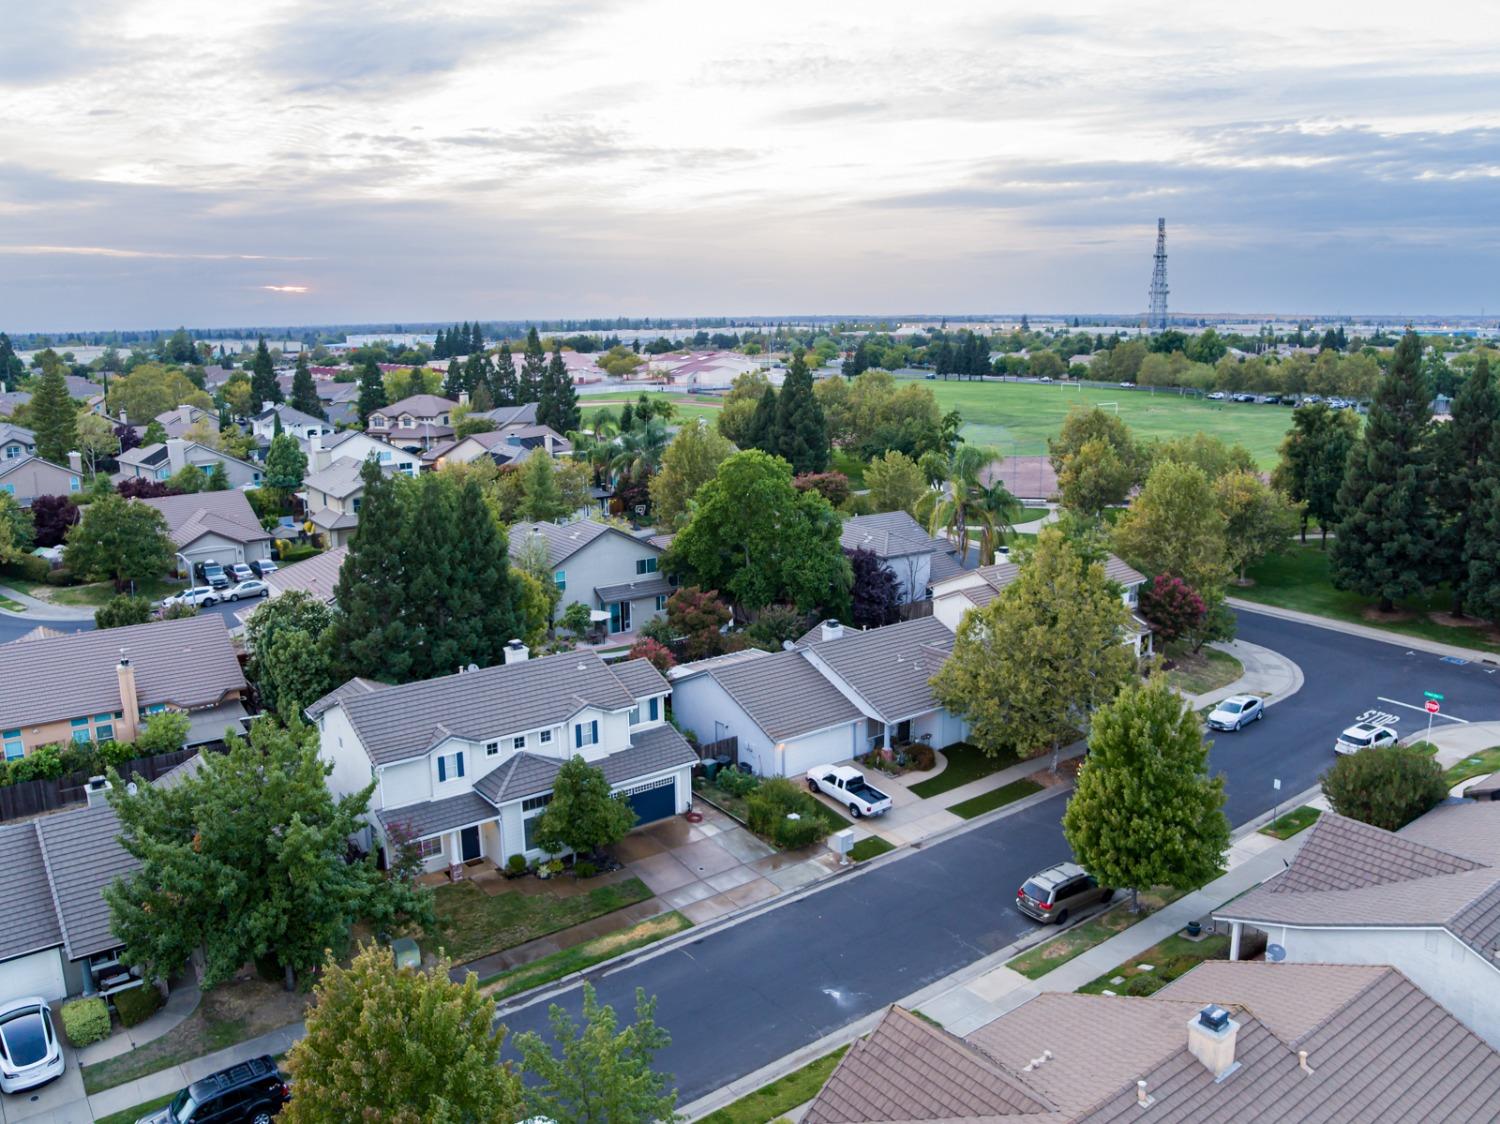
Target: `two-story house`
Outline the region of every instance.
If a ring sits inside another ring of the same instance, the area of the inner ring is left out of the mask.
[[[460,404],[437,395],[416,394],[372,412],[367,421],[366,432],[403,449],[422,451],[453,439],[452,411]]]
[[[338,458],[322,470],[311,473],[305,478],[302,493],[309,519],[320,534],[326,537],[330,549],[347,545],[357,527],[364,488],[363,463],[349,458]],[[390,476],[395,469],[382,466],[382,471]]]
[[[177,567],[181,569],[212,560],[224,565],[261,561],[269,558],[274,539],[262,526],[244,493],[239,491],[220,491],[157,497],[132,501],[153,507],[162,513],[169,536],[175,546]]]
[[[34,455],[36,451],[34,431],[11,423],[0,423],[0,465]]]
[[[841,534],[841,546],[847,552],[863,549],[872,553],[893,572],[897,582],[900,604],[907,605],[928,599],[930,584],[963,574],[964,570],[953,542],[929,535],[905,510],[852,517],[844,521]]]
[[[22,507],[29,507],[38,496],[76,494],[82,490],[83,472],[80,453],[74,451],[69,453],[69,463],[66,468],[31,454],[10,460],[0,457],[0,491],[11,497]]]
[[[165,482],[187,465],[195,467],[207,475],[217,463],[223,467],[231,488],[259,487],[262,480],[262,468],[225,452],[179,438],[170,438],[164,443],[158,443],[129,450],[116,458],[120,469],[113,478],[117,481],[136,477]]]
[[[616,792],[625,793],[641,825],[684,812],[691,802],[690,769],[698,758],[665,717],[669,685],[646,660],[608,665],[591,650],[533,659],[519,641],[511,641],[502,665],[397,687],[355,678],[316,702],[306,712],[319,730],[322,757],[332,764],[328,785],[339,796],[375,783],[368,819],[374,845],[389,849],[395,839],[409,840],[419,848],[425,870],[438,872],[481,857],[503,865],[511,855],[542,856],[534,837],[536,820],[550,801],[552,784],[563,762],[577,755],[600,768]]]
[[[661,548],[609,525],[585,519],[563,524],[539,522],[513,524],[509,531],[511,559],[515,559],[532,550],[544,552],[546,565],[561,596],[558,610],[578,601],[596,611],[608,613],[608,631],[612,634],[630,633],[663,612],[675,585],[659,568]]]
[[[373,458],[383,467],[414,477],[420,473],[421,461],[418,453],[398,448],[385,441],[356,430],[345,430],[331,435],[315,434],[310,438],[308,448],[308,473],[315,473],[327,468],[337,460],[348,459],[358,463]]]
[[[335,427],[329,422],[296,409],[285,403],[266,403],[264,409],[251,420],[251,430],[259,446],[267,448],[275,435],[277,419],[281,421],[282,431],[292,434],[305,449],[314,435],[332,435]]]
[[[511,426],[475,434],[435,446],[423,455],[423,462],[439,469],[449,463],[468,463],[486,456],[499,465],[517,464],[529,455],[540,454],[556,457],[571,455],[572,444],[548,426],[531,424]]]

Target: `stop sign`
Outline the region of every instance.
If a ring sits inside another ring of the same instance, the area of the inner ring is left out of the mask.
[[[1425,707],[1427,712],[1432,713],[1438,713],[1440,709],[1439,701],[1430,699],[1426,701]]]

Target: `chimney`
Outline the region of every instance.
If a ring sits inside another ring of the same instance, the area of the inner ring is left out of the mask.
[[[1154,1102],[1154,1098],[1150,1096],[1147,1090],[1148,1087],[1146,1079],[1141,1079],[1136,1082],[1137,1088],[1137,1102],[1139,1107],[1144,1108],[1150,1107]]]
[[[99,775],[89,777],[86,788],[87,805],[92,808],[107,803],[108,784],[106,777]]]
[[[74,450],[67,453],[68,465],[71,471],[75,474],[81,474],[83,469],[81,455],[79,451]]]
[[[169,466],[174,472],[185,465],[185,447],[187,443],[184,439],[168,437],[166,444],[168,454]]]
[[[826,642],[841,639],[844,633],[844,627],[840,621],[831,618],[821,622],[821,640]]]
[[[1239,1067],[1235,1059],[1235,1047],[1239,1024],[1231,1018],[1227,1010],[1216,1004],[1204,1008],[1188,1022],[1188,1050],[1214,1075],[1215,1081],[1222,1081]]]
[[[470,397],[468,391],[460,391],[458,398],[458,404],[462,406],[467,406],[470,402]]]
[[[261,404],[261,412],[263,413],[274,410],[276,404],[272,401],[268,400],[263,400]]]
[[[137,739],[139,705],[135,672],[128,657],[122,647],[117,672],[122,717],[116,723],[116,740],[122,742],[133,742]]]
[[[193,409],[192,405],[183,404],[178,407],[181,421],[184,425],[191,425],[193,421],[192,415]]]
[[[527,661],[529,657],[529,649],[518,639],[511,639],[507,644],[504,651],[504,661],[505,665],[516,664]]]

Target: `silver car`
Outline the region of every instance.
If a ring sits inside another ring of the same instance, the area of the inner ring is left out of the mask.
[[[224,599],[231,602],[265,596],[269,594],[269,586],[263,581],[256,579],[250,579],[238,583],[223,594]]]
[[[47,1002],[37,996],[0,1003],[0,1092],[13,1094],[35,1087],[62,1075],[65,1063],[60,1043]]]

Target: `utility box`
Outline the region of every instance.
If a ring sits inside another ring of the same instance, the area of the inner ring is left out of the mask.
[[[841,856],[841,865],[847,865],[849,861],[848,856],[855,844],[854,835],[852,829],[845,829],[829,835],[829,848]]]

